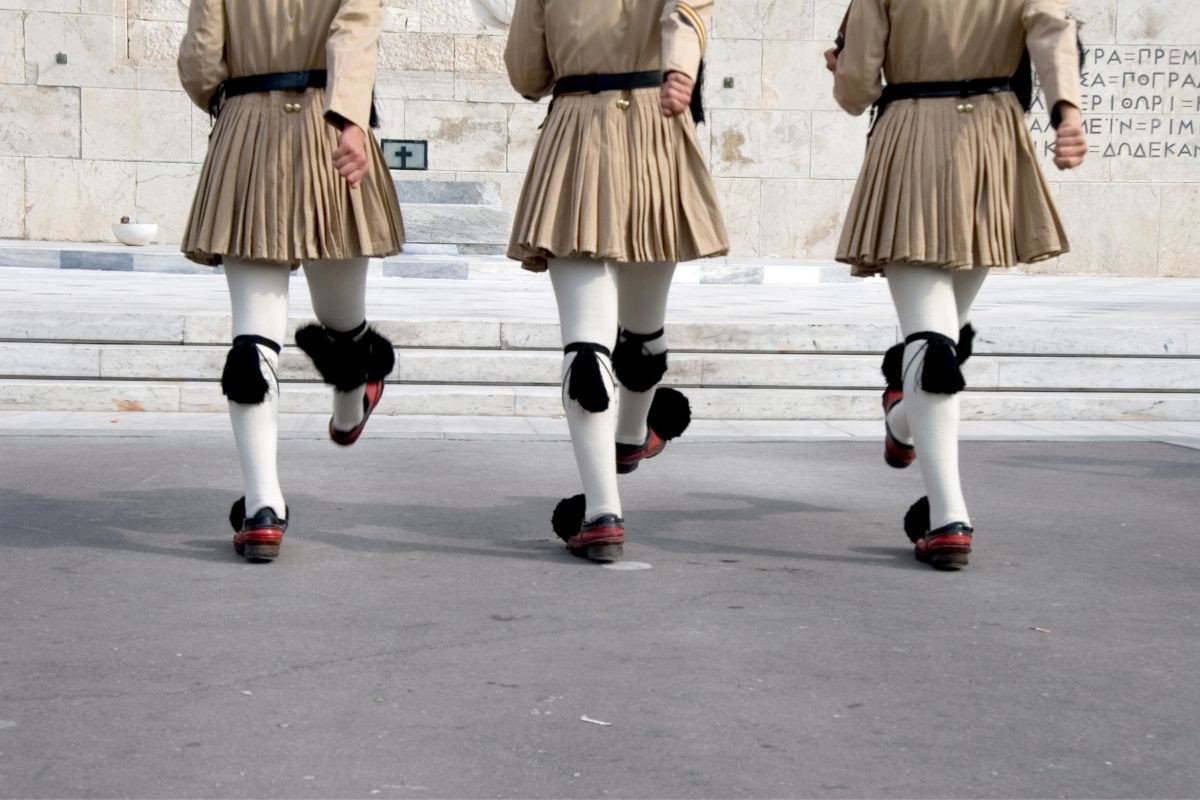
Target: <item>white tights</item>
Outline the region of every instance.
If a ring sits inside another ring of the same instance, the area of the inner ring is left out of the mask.
[[[558,306],[563,345],[586,341],[612,348],[619,328],[646,335],[663,328],[668,294],[675,267],[674,262],[621,264],[585,259],[551,259],[548,267]],[[636,393],[621,386],[616,414],[611,405],[607,411],[596,413],[588,412],[564,394],[564,407],[586,499],[585,519],[591,520],[602,514],[622,515],[615,465],[615,442],[641,445],[647,437],[647,417],[655,389]],[[611,398],[615,387],[610,359],[598,353],[605,384]],[[663,353],[667,347],[665,336],[644,344],[650,353]],[[565,354],[563,368],[564,379],[576,354]]]
[[[268,506],[282,516],[286,511],[277,471],[278,411],[278,354],[266,347],[257,344],[264,376],[271,388],[264,402],[256,405],[229,402],[232,426],[244,477],[247,514],[251,515]],[[231,298],[233,336],[259,335],[284,346],[288,316],[288,291],[290,271],[286,266],[243,261],[225,258],[224,267]],[[353,330],[365,320],[365,292],[368,258],[306,262],[304,269],[317,319],[323,326],[339,331]],[[362,420],[364,388],[348,392],[334,391],[334,426],[340,430],[350,430]]]
[[[960,407],[958,395],[930,394],[917,386],[927,342],[918,341],[906,346],[904,354],[904,399],[893,407],[886,420],[894,435],[902,441],[913,441],[919,455],[918,460],[930,502],[931,530],[953,522],[970,522],[962,491],[959,470],[958,442]],[[954,270],[912,265],[889,265],[885,272],[904,338],[919,332],[936,332],[957,341],[960,329],[967,323],[971,306],[988,273],[988,267],[978,267],[968,270]]]

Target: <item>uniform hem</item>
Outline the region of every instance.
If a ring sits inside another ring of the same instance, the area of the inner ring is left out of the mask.
[[[520,262],[523,269],[534,272],[542,272],[548,269],[547,260],[562,258],[598,260],[622,264],[653,263],[673,262],[680,263],[701,259],[720,257],[728,254],[729,250],[728,246],[720,246],[712,250],[694,254],[639,259],[631,258],[622,253],[603,254],[594,251],[578,250],[557,253],[545,248],[532,248],[525,246],[512,246],[507,253],[508,258]]]
[[[952,270],[967,270],[979,267],[986,267],[990,269],[1010,269],[1021,264],[1033,264],[1063,255],[1071,251],[1069,247],[1059,247],[1023,257],[1014,262],[988,264],[960,261],[934,261],[918,259],[895,258],[884,261],[865,261],[840,255],[835,259],[840,263],[851,265],[851,275],[855,277],[869,277],[883,274],[888,265],[898,265],[922,266]]]
[[[220,267],[226,257],[243,261],[262,264],[274,264],[294,269],[307,261],[343,260],[358,258],[385,258],[403,253],[403,244],[385,250],[334,255],[330,254],[316,254],[296,256],[285,258],[244,255],[234,252],[212,252],[196,249],[182,251],[185,258],[195,263],[212,267]]]

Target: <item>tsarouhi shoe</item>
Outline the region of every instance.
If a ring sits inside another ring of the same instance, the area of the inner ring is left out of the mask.
[[[616,466],[618,474],[628,474],[637,469],[640,461],[657,456],[665,447],[668,442],[680,436],[691,423],[691,408],[686,396],[677,390],[669,387],[658,387],[655,392],[647,417],[647,438],[641,445],[616,444]]]
[[[914,446],[902,442],[894,436],[887,422],[887,415],[893,407],[903,399],[903,391],[899,389],[888,388],[883,391],[882,402],[885,418],[885,463],[894,468],[903,469],[911,465],[916,460],[916,454]]]
[[[655,457],[664,450],[667,442],[652,429],[648,429],[647,438],[641,446],[616,443],[616,465],[618,474],[627,474],[637,470],[640,461]]]
[[[272,508],[268,507],[259,510],[254,516],[247,518],[245,514],[245,498],[243,497],[234,503],[230,513],[230,521],[235,533],[233,540],[235,551],[249,561],[271,561],[278,557],[283,537],[288,525],[287,518],[280,518]]]
[[[366,382],[363,401],[364,411],[363,417],[359,424],[349,431],[345,432],[339,431],[334,427],[334,420],[330,419],[328,428],[331,440],[342,446],[349,446],[354,444],[361,435],[370,416],[381,400],[384,390],[384,380]]]
[[[915,543],[915,556],[918,561],[929,564],[936,569],[945,570],[957,570],[967,566],[972,544],[973,528],[963,522],[954,522],[928,533]]]
[[[617,515],[606,514],[584,523],[579,532],[566,543],[572,554],[599,563],[609,563],[617,561],[623,556],[624,528],[623,519]]]

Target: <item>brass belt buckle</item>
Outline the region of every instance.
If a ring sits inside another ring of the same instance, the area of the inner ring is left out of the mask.
[[[960,113],[969,114],[974,113],[975,107],[971,102],[965,100],[957,105],[957,111]]]
[[[629,100],[623,97],[616,100],[615,104],[618,109],[625,111],[629,108],[631,104]]]

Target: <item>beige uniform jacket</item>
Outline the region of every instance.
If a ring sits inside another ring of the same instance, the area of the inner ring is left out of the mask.
[[[353,189],[333,169],[332,154],[336,148],[340,121],[345,119],[368,132],[379,34],[383,23],[383,0],[192,0],[187,28],[178,57],[179,78],[192,100],[204,110],[220,85],[226,78],[315,69],[328,70],[328,88],[300,92],[280,91],[227,98],[215,123],[183,244],[184,253],[201,263],[219,263],[222,256],[295,265],[303,260],[382,256],[398,252],[403,243],[403,227],[394,187],[375,138],[368,134],[371,169],[360,187]]]
[[[662,116],[659,89],[647,88],[586,95],[563,95],[556,99],[535,147],[516,213],[509,255],[531,270],[545,269],[547,258],[592,258],[623,262],[680,261],[725,253],[729,247],[713,184],[697,142],[695,126],[688,111],[669,118]],[[516,0],[505,57],[513,89],[531,100],[548,96],[558,78],[575,75],[676,70],[695,78],[707,43],[713,0],[603,0]]]
[[[1014,94],[1006,92],[968,98],[921,98],[893,102],[882,115],[873,132],[839,246],[838,259],[854,265],[855,275],[879,272],[889,263],[927,264],[947,267],[1004,266],[1044,259],[1068,251],[1068,242],[1033,150],[1023,112]],[[1079,107],[1081,89],[1075,23],[1068,17],[1066,0],[852,0],[845,25],[845,47],[838,60],[833,94],[843,109],[861,115],[880,95],[884,83],[908,83],[1012,76],[1027,47],[1043,86],[1048,109],[1062,101]]]

